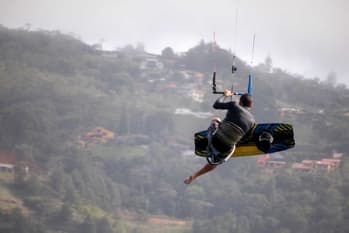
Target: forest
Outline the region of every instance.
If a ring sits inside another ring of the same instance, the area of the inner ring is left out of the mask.
[[[272,66],[272,58],[266,57],[265,62],[252,67],[246,62],[236,57],[237,72],[232,76],[231,70],[234,54],[218,45],[212,57],[212,43],[203,40],[183,54],[178,54],[170,47],[165,47],[160,55],[149,54],[140,46],[127,45],[114,51],[103,51],[97,46],[88,45],[73,36],[56,31],[9,29],[0,25],[0,165],[2,157],[15,157],[15,165],[12,170],[0,168],[0,233],[71,233],[147,233],[151,232],[174,233],[289,233],[293,232],[342,233],[349,232],[349,147],[349,90],[345,85],[337,83],[335,73],[329,73],[328,79],[306,78]],[[296,147],[276,155],[275,159],[282,160],[287,165],[281,168],[260,167],[256,162],[261,156],[235,158],[189,185],[183,184],[183,179],[207,162],[193,154],[193,134],[207,127],[211,118],[199,118],[192,115],[175,115],[176,108],[186,108],[199,112],[211,112],[215,115],[224,116],[224,112],[213,111],[212,104],[218,96],[211,93],[211,82],[214,62],[220,87],[245,89],[249,72],[254,76],[254,116],[258,122],[285,122],[294,124]],[[341,154],[339,166],[330,171],[314,170],[304,172],[294,169],[291,165],[306,160],[318,161]],[[185,224],[151,224],[150,218],[159,217],[180,220]],[[193,91],[200,94],[200,102],[193,98]]]

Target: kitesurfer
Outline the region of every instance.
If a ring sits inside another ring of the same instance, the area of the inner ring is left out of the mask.
[[[213,106],[214,109],[224,110],[228,110],[222,123],[219,118],[214,118],[211,122],[208,132],[208,149],[209,153],[208,158],[208,163],[204,165],[201,169],[184,179],[184,183],[189,184],[198,177],[216,168],[220,164],[228,160],[234,152],[235,148],[235,144],[243,138],[249,137],[252,133],[256,125],[256,123],[252,114],[249,110],[252,108],[252,97],[248,93],[241,95],[238,105],[234,100],[226,101],[227,97],[231,97],[235,94],[229,90],[225,90],[223,95],[216,100]]]

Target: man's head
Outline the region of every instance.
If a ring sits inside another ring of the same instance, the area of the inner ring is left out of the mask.
[[[239,104],[244,107],[250,108],[252,107],[253,99],[252,101],[252,96],[250,96],[250,95],[246,93],[244,94],[240,97],[240,101]]]

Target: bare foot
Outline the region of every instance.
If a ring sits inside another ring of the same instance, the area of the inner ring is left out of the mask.
[[[185,184],[190,184],[192,182],[193,178],[194,177],[191,176],[187,177],[184,181]]]

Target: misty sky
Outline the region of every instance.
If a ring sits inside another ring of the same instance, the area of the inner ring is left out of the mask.
[[[64,33],[72,33],[76,35],[82,40],[90,44],[97,43],[103,40],[105,48],[119,48],[129,44],[135,45],[140,42],[144,44],[146,51],[160,54],[162,49],[170,45],[176,53],[186,51],[198,44],[200,40],[211,42],[215,31],[217,44],[225,49],[230,49],[247,62],[251,62],[251,55],[253,34],[256,33],[255,51],[253,65],[263,61],[268,54],[272,59],[274,67],[280,67],[290,72],[304,75],[309,78],[319,77],[324,80],[330,72],[336,72],[339,82],[349,84],[349,0],[217,0],[213,1],[197,0],[70,0],[0,0],[0,24],[10,28],[17,28],[29,23],[32,29],[58,30]]]

